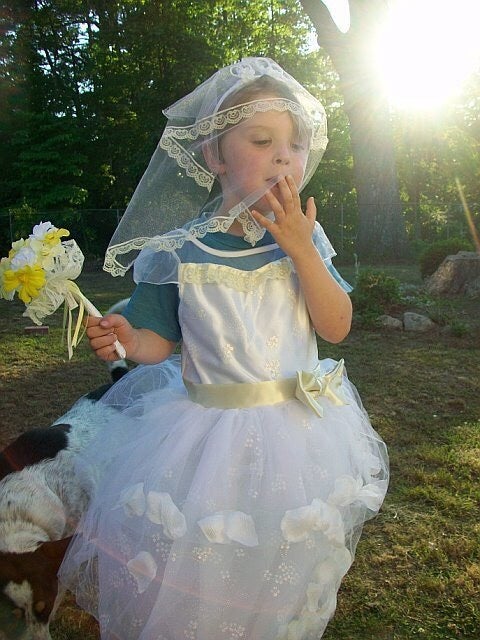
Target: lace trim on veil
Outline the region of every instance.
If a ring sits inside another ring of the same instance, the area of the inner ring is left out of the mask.
[[[244,239],[253,246],[265,235],[265,229],[260,227],[247,211],[239,205],[238,207],[239,213],[235,216],[235,210],[231,211],[231,216],[227,218],[213,217],[197,223],[189,228],[182,228],[160,236],[135,238],[120,244],[114,245],[107,249],[103,269],[115,276],[123,276],[131,265],[122,265],[116,258],[117,256],[139,251],[145,248],[149,248],[156,251],[174,252],[182,248],[189,237],[202,238],[208,233],[227,232],[236,217],[242,226],[244,233]]]
[[[281,112],[288,111],[308,121],[308,117],[300,104],[284,99],[270,99],[266,100],[259,100],[222,111],[197,122],[189,127],[166,126],[160,142],[160,147],[165,150],[170,157],[175,160],[180,167],[186,170],[187,175],[194,180],[199,186],[210,189],[213,183],[214,176],[200,165],[186,149],[180,144],[179,140],[195,140],[200,136],[207,136],[216,131],[222,130],[229,126],[233,126],[245,119],[251,118],[258,112],[277,111]],[[312,149],[325,149],[327,145],[326,131],[314,129],[315,135],[310,144]]]

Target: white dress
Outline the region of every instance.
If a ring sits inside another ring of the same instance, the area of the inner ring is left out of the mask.
[[[76,593],[79,604],[98,617],[103,638],[129,640],[272,640],[319,639],[335,609],[339,583],[350,566],[363,522],[378,513],[388,485],[388,465],[385,445],[373,429],[355,391],[338,362],[318,359],[316,339],[291,261],[287,256],[250,272],[212,263],[179,265],[179,318],[183,334],[181,370],[175,358],[160,365],[137,367],[115,385],[103,400],[118,409],[118,419],[105,426],[102,436],[79,462],[79,473],[95,495],[61,570],[61,582]],[[191,397],[187,394],[182,378],[187,381]]]

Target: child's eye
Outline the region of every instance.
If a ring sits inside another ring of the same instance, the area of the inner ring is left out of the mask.
[[[296,152],[301,152],[305,150],[305,145],[301,143],[292,143],[292,149]]]

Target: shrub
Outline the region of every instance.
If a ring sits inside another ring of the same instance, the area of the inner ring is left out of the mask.
[[[355,288],[352,294],[352,299],[356,313],[360,314],[363,318],[372,320],[382,314],[389,307],[401,301],[400,285],[400,281],[393,277],[387,275],[381,271],[368,269],[361,271],[357,279]]]
[[[454,319],[450,324],[451,334],[456,337],[463,337],[470,332],[470,325],[463,321],[458,319]]]
[[[474,250],[471,244],[467,239],[457,237],[438,241],[432,244],[421,254],[420,261],[421,278],[425,278],[433,274],[448,255],[453,255],[463,250],[468,251]]]

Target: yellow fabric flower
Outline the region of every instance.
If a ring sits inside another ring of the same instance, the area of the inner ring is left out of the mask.
[[[58,229],[53,228],[52,230],[47,232],[43,238],[43,242],[51,247],[57,245],[61,241],[60,238],[63,237],[68,237],[71,233],[66,229],[62,228]]]
[[[26,304],[30,303],[32,299],[37,297],[41,289],[46,284],[46,279],[45,272],[39,264],[33,265],[26,265],[17,270],[6,270],[3,275],[4,283],[4,288],[6,292],[17,290],[19,298]]]
[[[38,256],[49,257],[53,249],[58,247],[61,242],[61,238],[70,235],[70,233],[67,229],[54,227],[50,222],[42,222],[34,227],[27,242],[32,249]]]

